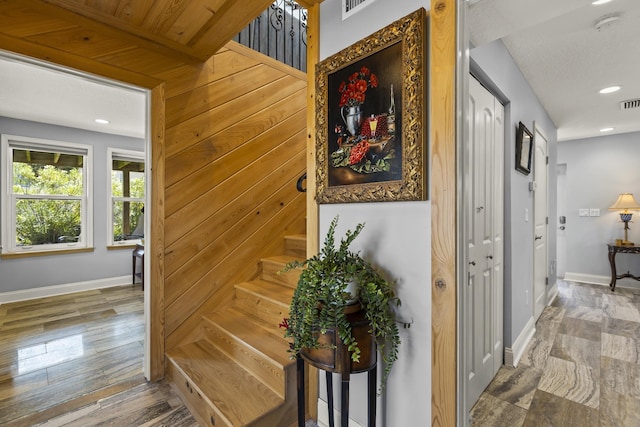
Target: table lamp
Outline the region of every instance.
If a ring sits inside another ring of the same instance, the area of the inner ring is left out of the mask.
[[[628,210],[640,210],[640,206],[635,200],[632,193],[621,193],[615,203],[608,210],[621,210],[620,215],[621,221],[624,222],[624,239],[620,245],[627,246],[632,246],[635,244],[628,241],[628,233],[629,227],[628,223],[631,221],[633,213]]]

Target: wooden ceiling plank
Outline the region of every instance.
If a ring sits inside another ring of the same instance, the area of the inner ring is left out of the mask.
[[[195,2],[184,0],[172,0],[174,1],[161,0],[153,4],[153,7],[150,7],[143,23],[142,24],[143,28],[154,33],[164,35],[183,11],[189,4]],[[198,0],[196,3],[200,3]]]
[[[172,26],[166,29],[165,35],[180,43],[187,44],[208,21],[214,15],[218,12],[226,0],[201,0],[203,1],[191,2],[189,5],[174,22]]]
[[[162,81],[153,77],[135,72],[125,68],[118,67],[57,49],[22,39],[13,37],[0,33],[0,45],[4,49],[53,63],[94,74],[104,76],[146,88],[153,88],[161,84]]]
[[[157,0],[121,0],[115,13],[114,16],[120,19],[126,20],[128,22],[132,25],[141,26],[146,18],[148,12],[155,3],[157,3]]]
[[[94,58],[107,53],[112,53],[124,50],[130,49],[131,45],[125,41],[105,36],[99,33],[79,27],[66,29],[25,37],[30,41],[55,48],[64,47],[65,51],[78,55]]]
[[[134,46],[129,49],[97,56],[93,59],[119,67],[126,68],[142,74],[154,76],[162,72],[174,69],[182,63],[168,60],[165,56]]]
[[[107,15],[98,11],[63,0],[6,0],[10,1],[20,1],[26,6],[43,14],[59,18],[109,36],[122,39],[140,47],[189,63],[199,63],[209,57],[198,57],[190,47],[179,44],[159,35],[152,33],[113,16]]]
[[[0,21],[2,24],[0,27],[0,32],[10,34],[15,37],[26,37],[58,30],[77,27],[76,25],[56,18],[38,13],[28,9],[22,3],[16,2],[7,3],[3,2],[0,11]]]

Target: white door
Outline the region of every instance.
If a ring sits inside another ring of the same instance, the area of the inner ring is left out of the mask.
[[[534,319],[538,319],[546,305],[547,299],[547,294],[546,289],[548,280],[547,265],[547,233],[548,223],[547,200],[547,183],[548,171],[547,140],[534,123],[534,140],[535,146],[534,164],[533,168],[535,185],[534,196],[534,278],[533,282],[534,286]]]
[[[463,303],[464,367],[466,379],[465,409],[470,410],[502,364],[503,340],[502,322],[503,312],[503,161],[504,125],[503,120],[504,108],[476,79],[470,77],[469,120],[469,140],[464,152],[465,235],[468,243],[466,256],[467,282],[464,287]]]

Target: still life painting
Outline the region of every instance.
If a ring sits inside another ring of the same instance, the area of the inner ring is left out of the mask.
[[[316,119],[317,199],[320,203],[402,200],[422,200],[426,197],[424,135],[426,131],[424,82],[424,10],[420,9],[322,62],[317,67],[317,115]]]

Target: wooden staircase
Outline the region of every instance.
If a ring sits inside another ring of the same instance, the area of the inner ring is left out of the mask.
[[[289,305],[299,276],[298,272],[277,274],[288,261],[305,258],[306,239],[304,235],[286,236],[286,254],[263,259],[260,278],[249,282],[236,284],[234,299],[226,306],[204,316],[200,324],[199,339],[179,346],[167,353],[167,375],[188,408],[203,426],[216,426],[287,427],[296,425],[297,415],[296,376],[295,362],[287,351],[289,344],[283,337],[284,331],[278,327],[284,317],[288,317]]]

